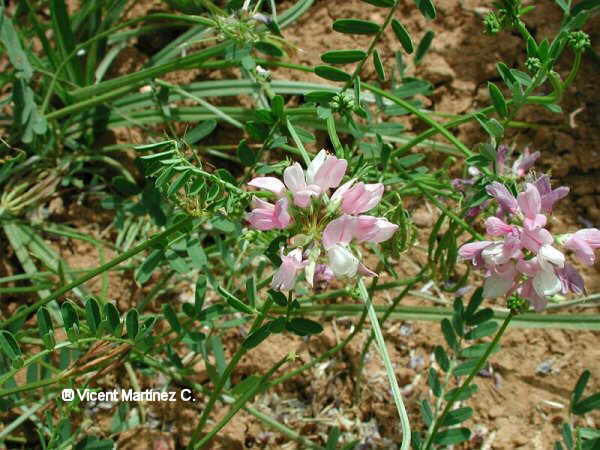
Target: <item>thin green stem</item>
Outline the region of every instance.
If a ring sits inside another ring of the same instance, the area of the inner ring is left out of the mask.
[[[481,356],[476,365],[469,375],[451,397],[446,404],[444,409],[440,415],[435,420],[430,434],[429,434],[423,450],[428,450],[431,446],[433,439],[448,413],[465,388],[469,386],[474,378],[481,370],[495,347],[496,347],[507,328],[515,313],[511,311],[506,317],[504,321],[496,333],[493,339],[488,346],[484,354]]]
[[[394,400],[397,408],[400,419],[402,432],[402,439],[401,450],[409,450],[411,439],[411,435],[410,424],[395,374],[378,321],[377,314],[372,304],[370,296],[362,279],[360,279],[358,285],[361,298],[367,307],[369,318],[371,322],[380,353],[384,364]]]
[[[62,70],[69,64],[71,59],[80,51],[93,43],[110,36],[120,29],[126,28],[140,22],[158,19],[158,20],[169,19],[181,20],[185,21],[210,26],[214,26],[214,21],[197,16],[183,16],[163,13],[159,13],[133,19],[122,23],[110,29],[100,33],[88,40],[76,46],[72,52],[68,54],[57,68],[51,82],[41,108],[41,112],[43,115],[48,106],[59,76]]]
[[[574,80],[579,70],[581,63],[583,51],[575,51],[575,59],[572,67],[567,77],[563,83],[563,92]]]
[[[247,350],[244,346],[240,346],[229,362],[216,384],[206,405],[201,415],[198,423],[192,435],[188,449],[195,448],[194,444],[198,439],[203,428],[207,421],[215,403],[220,396],[230,376],[242,357],[246,354]],[[260,312],[257,316],[250,330],[250,333],[260,327],[271,307],[273,301],[270,295],[265,302]]]
[[[375,338],[375,333],[372,331],[367,340],[363,346],[359,360],[359,365],[355,382],[356,383],[355,392],[355,400],[357,401],[360,397],[361,371],[364,366],[364,362],[372,342]],[[412,284],[406,286],[387,308],[380,320],[380,325],[383,325],[401,301],[410,291],[412,287]],[[415,278],[414,284],[421,280],[424,274],[425,270],[422,270]],[[375,291],[376,285],[374,284],[370,289],[371,292]]]
[[[474,155],[462,142],[449,132],[447,128],[443,125],[430,118],[429,115],[425,113],[410,103],[400,98],[393,94],[368,83],[362,83],[363,87],[372,92],[388,99],[412,113],[424,122],[435,129],[446,138],[462,153],[467,157]]]
[[[186,217],[163,232],[149,239],[145,242],[135,247],[113,259],[107,263],[95,269],[89,271],[77,279],[53,292],[48,296],[40,300],[0,323],[0,329],[4,329],[10,324],[23,318],[36,311],[42,306],[50,302],[59,298],[66,293],[93,278],[114,267],[150,247],[161,242],[164,238],[173,233],[188,225],[192,222],[193,217]]]
[[[229,115],[213,105],[201,98],[195,95],[190,93],[184,89],[180,87],[159,79],[154,80],[158,85],[163,86],[176,92],[183,96],[195,101],[225,121],[238,128],[243,129],[244,125]]]
[[[373,53],[377,44],[383,35],[385,31],[389,25],[402,1],[396,0],[395,4],[390,8],[384,22],[380,27],[378,31],[373,38],[368,48],[365,56],[357,65],[350,79],[345,83],[344,89],[348,89],[354,81],[360,74],[365,63],[366,63]]]
[[[340,156],[342,155],[343,149],[342,145],[337,133],[335,121],[333,114],[330,114],[327,118],[326,123],[328,134],[335,150],[337,155]]]
[[[264,375],[258,380],[254,384],[251,388],[247,390],[236,400],[227,413],[216,426],[199,441],[196,443],[193,435],[188,449],[194,449],[201,448],[211,440],[233,417],[253,396],[263,389],[265,385],[272,375],[284,364],[289,361],[291,355],[287,355],[279,361]]]
[[[286,118],[286,125],[290,134],[302,156],[307,168],[310,163],[311,159],[303,144],[301,140],[296,132],[294,127],[288,118]]]

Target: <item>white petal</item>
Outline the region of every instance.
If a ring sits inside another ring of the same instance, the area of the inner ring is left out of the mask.
[[[306,189],[306,184],[303,171],[301,167],[298,163],[294,163],[294,164],[288,167],[284,171],[284,181],[289,190],[295,193]]]
[[[544,270],[540,270],[537,275],[533,279],[533,284],[534,288],[541,297],[554,295],[560,291],[562,286],[559,277],[552,271]]]
[[[328,250],[329,262],[329,266],[334,273],[336,277],[352,277],[356,275],[359,265],[359,261],[349,250],[344,247],[339,245],[336,245]]]
[[[274,192],[279,198],[285,194],[285,187],[283,183],[278,179],[274,177],[256,177],[249,182],[248,185],[252,186],[269,191]]]
[[[315,157],[308,166],[306,173],[306,180],[308,184],[313,184],[316,174],[321,166],[325,162],[327,155],[326,150],[322,149]]]
[[[485,281],[483,295],[486,298],[495,298],[504,296],[513,285],[513,280],[508,278],[508,280],[496,275],[488,277]]]
[[[508,259],[503,256],[503,247],[501,243],[495,243],[490,245],[484,249],[481,254],[484,260],[487,265],[493,266],[505,263]]]
[[[558,267],[563,268],[565,262],[565,258],[564,254],[555,248],[547,244],[540,247],[538,254],[541,267],[548,271],[552,270],[550,263]]]

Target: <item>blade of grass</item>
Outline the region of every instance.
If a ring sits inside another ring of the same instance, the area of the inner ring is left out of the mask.
[[[400,418],[402,433],[402,439],[401,450],[409,450],[411,441],[411,433],[410,424],[392,363],[388,353],[386,345],[379,324],[377,314],[374,308],[369,294],[361,277],[358,283],[360,296],[366,306],[380,354],[383,361],[395,404]]]

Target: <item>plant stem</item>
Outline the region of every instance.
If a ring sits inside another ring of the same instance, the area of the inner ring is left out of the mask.
[[[394,400],[397,408],[400,419],[402,432],[402,439],[401,450],[409,450],[411,439],[411,433],[409,419],[403,402],[402,397],[395,374],[385,343],[379,324],[376,311],[373,307],[370,296],[361,277],[358,284],[360,295],[367,308],[369,317],[373,328],[373,332],[384,364]]]
[[[474,378],[480,371],[489,357],[494,348],[496,347],[512,319],[516,314],[511,310],[496,333],[493,339],[488,346],[485,352],[481,357],[474,368],[469,375],[448,401],[440,416],[435,419],[433,426],[425,444],[422,450],[428,450],[431,446],[433,440],[440,426],[443,422],[447,414],[466,387],[468,387]]]
[[[246,348],[242,345],[235,353],[216,384],[207,404],[204,409],[200,417],[199,422],[192,435],[188,449],[196,448],[194,442],[198,440],[200,434],[210,414],[214,405],[221,394],[231,374],[240,360],[246,353]],[[250,330],[250,333],[260,327],[273,303],[272,297],[270,295],[265,302],[260,312],[257,316]]]
[[[446,138],[462,153],[467,157],[474,155],[463,143],[447,130],[445,126],[430,118],[428,114],[423,112],[418,108],[406,101],[388,92],[373,85],[363,82],[362,85],[368,90],[372,92],[388,99],[412,113],[424,122],[435,129]]]
[[[290,118],[286,118],[286,125],[291,136],[299,150],[307,167],[311,163],[311,159],[303,144],[295,130],[295,129],[289,119]]]
[[[358,368],[355,383],[356,383],[355,390],[355,403],[357,403],[360,397],[361,387],[361,373],[364,366],[364,362],[372,341],[376,338],[374,333],[372,331],[364,345],[360,355]],[[412,284],[406,286],[387,308],[380,321],[381,326],[389,317],[403,298],[411,291]],[[423,269],[416,277],[415,283],[421,279],[424,273]],[[374,284],[370,289],[371,292],[375,291],[376,285]]]
[[[400,0],[396,0],[395,4],[391,7],[388,13],[384,22],[377,33],[373,38],[371,42],[364,58],[359,62],[354,71],[350,79],[345,83],[344,89],[348,89],[352,84],[355,79],[359,76],[365,63],[370,57],[375,49],[376,44],[377,44],[383,35],[383,34],[393,18],[394,15],[401,2]]]
[[[258,392],[263,389],[270,377],[285,363],[290,360],[290,355],[287,355],[279,361],[249,389],[242,394],[240,396],[230,408],[228,412],[218,424],[198,442],[194,443],[195,440],[193,436],[188,449],[195,449],[203,447],[206,444],[222,429],[245,404]]]

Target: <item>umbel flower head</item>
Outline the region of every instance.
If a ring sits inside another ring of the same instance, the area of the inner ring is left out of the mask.
[[[568,195],[568,187],[551,188],[549,177],[544,175],[534,181],[525,183],[521,191],[516,197],[502,183],[494,182],[487,186],[487,192],[500,204],[501,218],[496,216],[488,217],[485,222],[487,234],[500,239],[473,242],[464,245],[458,250],[461,258],[472,261],[473,265],[485,272],[484,296],[492,298],[517,294],[529,301],[536,311],[541,311],[546,305],[549,297],[559,293],[566,294],[570,291],[576,294],[584,293],[584,282],[577,270],[567,262],[564,253],[555,246],[560,244],[573,251],[583,264],[592,265],[595,260],[594,249],[600,248],[600,230],[593,228],[580,230],[575,233],[555,237],[545,228],[555,202]]]
[[[251,227],[261,230],[289,229],[297,233],[290,241],[294,248],[286,254],[281,250],[282,264],[273,276],[272,289],[284,291],[292,290],[299,271],[304,270],[307,282],[312,285],[316,282],[326,282],[336,278],[349,278],[358,275],[373,276],[377,275],[365,266],[352,248],[352,244],[365,242],[380,243],[392,237],[399,227],[385,219],[363,214],[378,206],[385,188],[382,183],[366,184],[353,178],[340,186],[347,168],[347,161],[321,150],[304,171],[299,163],[293,163],[283,171],[283,181],[273,177],[258,177],[251,180],[248,185],[273,193],[277,200],[274,204],[254,197],[251,205],[253,209],[246,217]],[[329,191],[337,187],[330,198]]]

